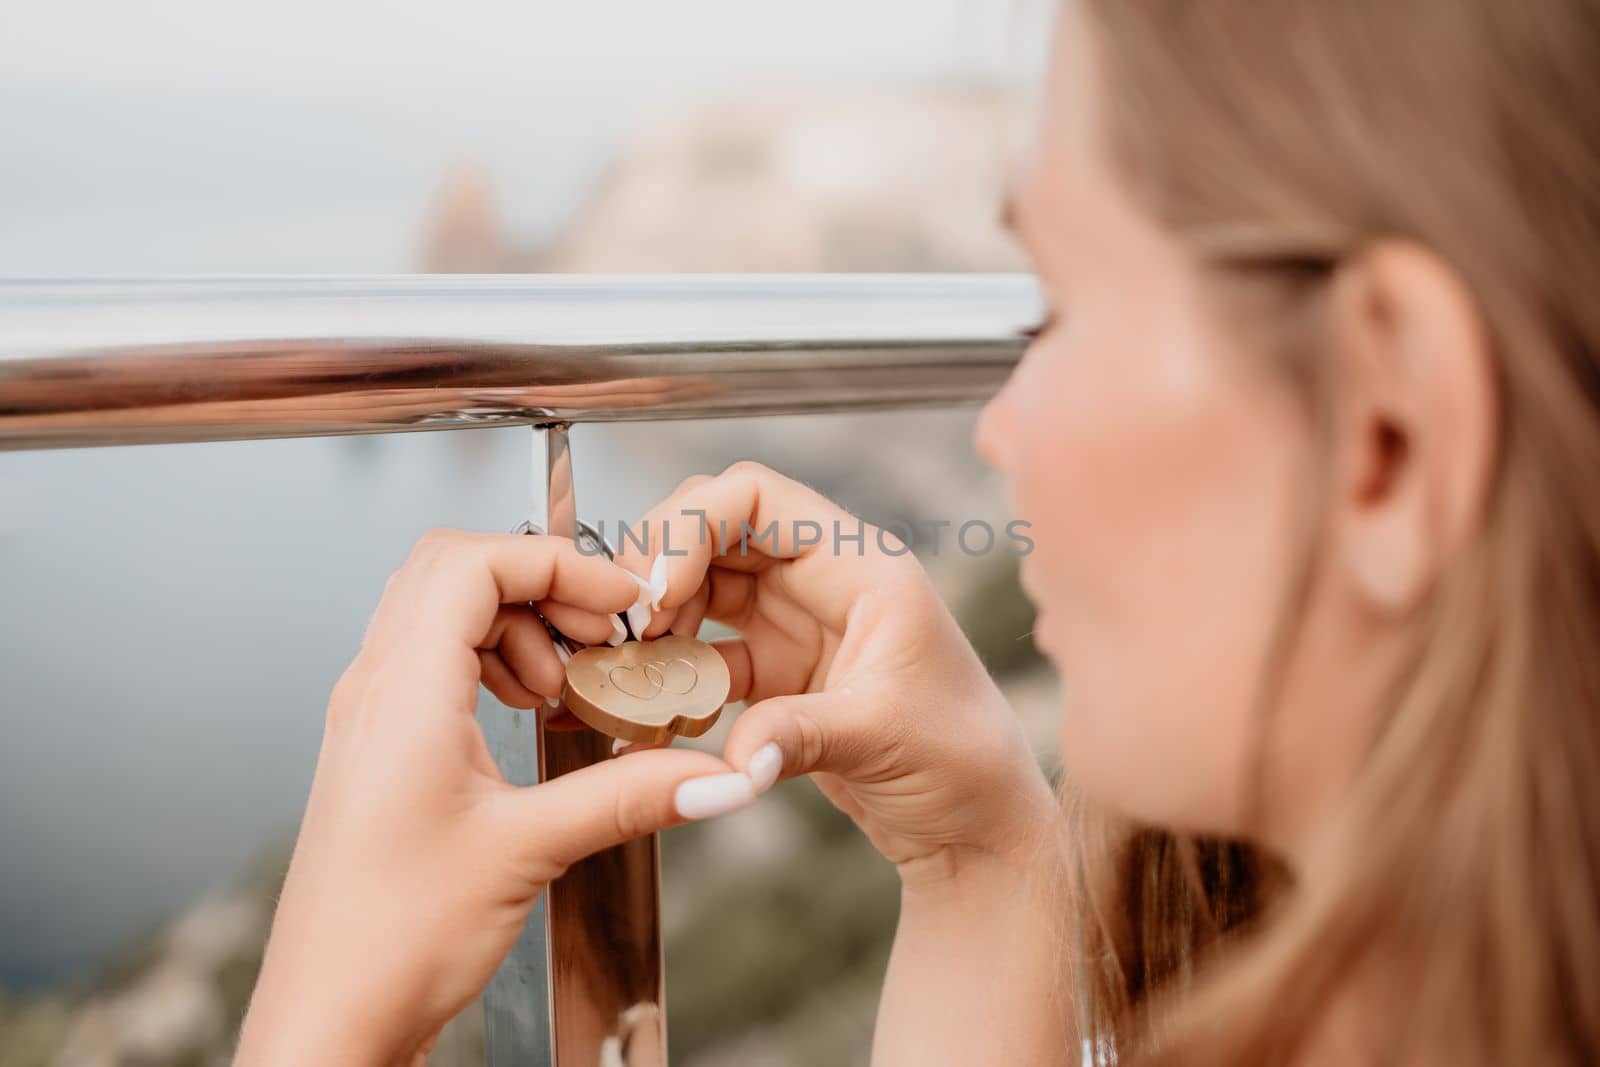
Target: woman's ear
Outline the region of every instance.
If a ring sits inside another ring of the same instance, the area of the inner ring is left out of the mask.
[[[1333,285],[1331,309],[1335,345],[1333,438],[1335,446],[1334,556],[1356,596],[1379,613],[1407,612],[1431,587],[1451,555],[1479,523],[1498,448],[1498,394],[1488,334],[1466,285],[1444,261],[1420,246],[1394,241],[1374,244],[1340,269]]]

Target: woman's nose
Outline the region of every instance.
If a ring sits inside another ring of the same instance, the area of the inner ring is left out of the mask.
[[[1003,473],[1008,472],[1010,468],[1013,429],[1010,408],[1010,396],[1015,376],[1014,372],[1002,388],[982,409],[974,433],[974,445],[979,454],[990,466]]]

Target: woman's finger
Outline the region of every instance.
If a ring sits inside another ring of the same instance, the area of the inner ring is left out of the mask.
[[[645,750],[671,747],[674,737],[670,734],[666,739],[658,742],[630,742],[620,738],[613,739],[612,750],[613,756],[621,756],[636,752]]]
[[[667,556],[667,592],[662,599],[665,606],[679,606],[692,598],[713,562],[731,573],[765,571],[776,561],[788,561],[791,578],[785,585],[791,596],[822,624],[841,629],[853,599],[880,582],[885,564],[893,567],[893,558],[882,551],[880,532],[805,486],[755,463],[740,463],[712,479],[692,485],[651,513],[650,552]],[[836,557],[858,555],[872,565],[841,565]]]
[[[525,710],[531,710],[542,706],[546,699],[543,695],[524,686],[498,653],[492,650],[479,650],[481,684],[500,702],[509,707]]]
[[[712,567],[704,581],[687,602],[675,609],[664,609],[660,621],[665,623],[660,632],[669,631],[673,634],[692,637],[696,636],[707,613],[717,569]]]
[[[520,605],[506,605],[501,607],[485,643],[488,649],[496,650],[522,686],[549,699],[559,698],[565,680],[565,670],[543,621],[536,615],[531,607]]]
[[[747,641],[741,636],[719,638],[710,644],[721,655],[729,670],[730,680],[728,703],[742,702],[747,699],[754,685],[754,663]]]
[[[637,525],[619,533],[619,543],[616,547],[615,562],[641,579],[648,579],[655,560],[662,550],[659,529],[664,515],[677,515],[677,502],[693,489],[712,480],[713,475],[697,474],[685,478],[665,497],[650,509]],[[652,538],[648,532],[653,529],[658,530],[658,536]]]
[[[726,662],[730,676],[729,702],[743,701],[753,703],[777,696],[807,692],[837,648],[834,637],[814,626],[790,632],[778,629],[762,618],[735,636],[720,638],[710,643]],[[782,649],[781,654],[772,654],[772,649]],[[767,650],[763,655],[756,650]]]
[[[398,595],[381,603],[373,628],[382,632],[402,630],[416,635],[420,648],[447,646],[477,648],[489,633],[501,605],[551,600],[600,614],[623,610],[635,600],[638,586],[621,568],[602,556],[584,554],[567,538],[508,534],[473,534],[442,530],[421,538],[397,581]]]
[[[678,622],[682,608],[663,608],[660,610],[652,612],[651,621],[648,625],[643,636],[647,638],[654,638],[662,636],[670,632],[674,634],[684,632],[679,629]],[[689,632],[689,636],[693,636],[693,632]]]
[[[696,475],[684,480],[673,492],[650,509],[636,525],[620,538],[616,561],[643,581],[652,577],[668,582],[662,598],[662,608],[677,608],[693,595],[717,551],[714,536],[707,538],[703,517],[690,500],[718,479],[708,475]],[[732,528],[736,537],[740,528],[736,523]]]
[[[756,575],[714,567],[709,573],[704,587],[706,595],[705,616],[740,630],[745,629],[757,608],[758,580]]]
[[[636,752],[623,758],[605,760],[562,775],[540,785],[507,790],[498,809],[505,848],[532,860],[551,864],[557,874],[580,859],[607,848],[688,821],[677,807],[677,787],[692,779],[701,784],[690,794],[719,803],[690,804],[690,818],[734,810],[753,801],[756,795],[750,779],[711,754],[688,749],[663,748]]]
[[[810,779],[827,800],[843,813],[854,820],[859,820],[865,816],[865,808],[850,790],[845,781],[835,774],[818,771],[811,774]]]
[[[781,755],[780,779],[820,771],[854,779],[865,765],[885,744],[884,739],[868,736],[867,717],[851,714],[858,695],[846,690],[773,697],[751,705],[735,721],[724,747],[724,758],[730,766],[748,770],[759,752],[769,744],[776,744]]]
[[[410,607],[417,585],[417,570],[407,566],[408,559],[389,575],[363,635],[362,650],[389,648],[398,641],[399,635],[413,619]]]
[[[610,643],[618,643],[626,637],[626,632],[618,616],[611,613],[597,613],[554,600],[544,600],[537,603],[537,609],[558,631],[586,645],[598,645]]]

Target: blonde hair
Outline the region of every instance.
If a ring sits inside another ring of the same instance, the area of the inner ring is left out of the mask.
[[[1498,452],[1484,520],[1414,619],[1409,664],[1314,872],[1290,889],[1273,861],[1245,845],[1117,824],[1069,797],[1080,867],[1082,930],[1074,953],[1084,1033],[1114,1040],[1118,1062],[1244,1065],[1286,1062],[1305,1052],[1359,972],[1391,1010],[1368,1013],[1363,1061],[1572,1065],[1600,1062],[1600,493],[1600,125],[1600,5],[1590,0],[1081,0],[1099,69],[1102,129],[1109,158],[1147,211],[1194,250],[1220,290],[1241,286],[1275,291],[1272,315],[1293,317],[1365,243],[1394,237],[1424,245],[1452,267],[1471,292],[1493,345],[1499,400]],[[1301,319],[1274,332],[1315,384],[1316,342]]]

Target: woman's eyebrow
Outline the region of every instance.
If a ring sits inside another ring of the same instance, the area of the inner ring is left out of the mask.
[[[999,213],[999,222],[1003,230],[1016,236],[1021,237],[1020,215],[1016,194],[1008,191],[1003,198]]]
[[[1025,249],[1030,248],[1029,234],[1026,222],[1022,196],[1014,189],[1007,189],[1000,207],[998,221],[1003,230],[1009,234]]]
[[[1031,258],[1032,254],[1029,236],[1025,227],[1021,199],[1016,192],[1008,190],[1001,204],[998,221],[1003,230],[1013,238],[1024,252]]]

